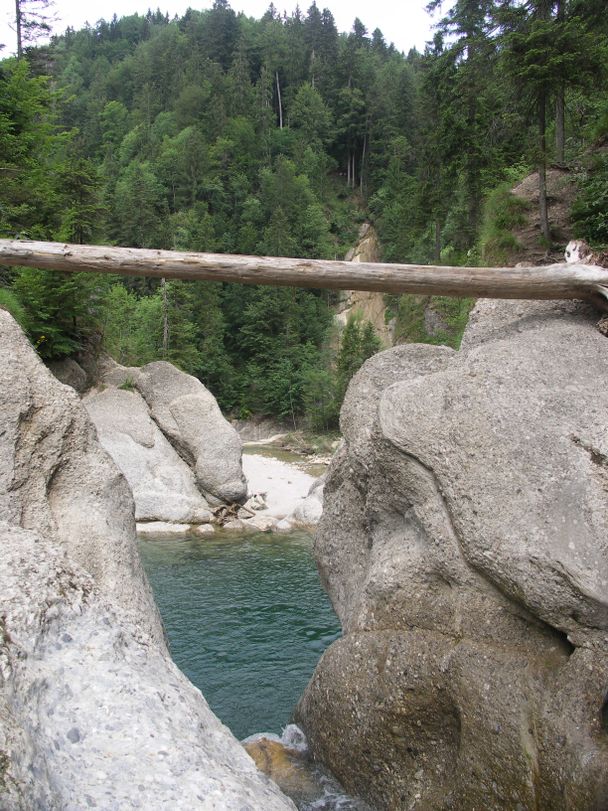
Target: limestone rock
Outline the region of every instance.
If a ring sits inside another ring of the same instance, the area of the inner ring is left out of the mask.
[[[368,360],[350,385],[340,419],[345,441],[332,463],[325,488],[325,506],[315,545],[319,571],[343,626],[344,637],[325,651],[296,713],[316,755],[330,767],[348,790],[368,798],[376,808],[439,811],[450,809],[601,811],[608,807],[608,509],[608,360],[604,338],[593,328],[597,316],[574,304],[503,302],[478,305],[460,352],[429,346],[401,346]]]
[[[0,748],[2,755],[0,806],[4,811],[80,811],[84,808],[190,811],[196,808],[223,811],[253,810],[284,811],[295,808],[271,781],[259,773],[242,747],[212,713],[201,694],[172,663],[163,644],[140,639],[136,629],[99,590],[92,576],[67,558],[60,544],[36,533],[0,522],[0,592],[2,596],[0,722]]]
[[[4,811],[79,811],[88,807],[188,811],[195,808],[240,811],[244,809],[294,810],[293,804],[258,771],[237,741],[212,713],[201,694],[174,665],[166,649],[161,624],[137,552],[132,494],[124,477],[97,441],[96,432],[75,392],[60,384],[38,358],[11,316],[0,310],[0,596],[0,807]]]
[[[135,502],[136,521],[158,521],[191,524],[208,523],[212,518],[206,502],[196,487],[192,471],[171,446],[149,415],[146,404],[138,392],[111,388],[85,399],[85,405],[97,429],[100,442],[120,468],[132,489]]]
[[[323,496],[325,479],[325,475],[315,480],[311,487],[307,496],[301,502],[297,504],[292,514],[288,519],[296,525],[301,526],[312,527],[317,525],[321,518],[323,510]]]
[[[198,526],[205,527],[210,527],[213,533],[213,528],[210,524],[194,525],[164,521],[147,521],[145,522],[137,522],[136,527],[138,536],[156,536],[163,537],[170,536],[183,537],[193,535]]]
[[[194,470],[196,483],[205,495],[227,502],[243,502],[247,495],[247,487],[241,465],[241,441],[236,431],[224,418],[213,395],[197,379],[178,370],[170,363],[159,361],[140,368],[135,384],[148,404],[152,417],[180,454]]]
[[[0,518],[23,528],[37,530],[46,537],[61,540],[62,547],[74,562],[86,568],[109,598],[146,633],[159,640],[163,637],[160,622],[137,552],[132,494],[125,479],[98,442],[95,430],[75,391],[59,383],[41,362],[18,326],[6,311],[0,309]]]
[[[74,388],[77,392],[81,393],[86,389],[88,381],[87,374],[83,368],[74,360],[70,358],[65,358],[61,360],[53,361],[49,364],[49,368],[56,378],[61,382]]]

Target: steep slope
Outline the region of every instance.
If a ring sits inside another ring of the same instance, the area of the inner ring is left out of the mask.
[[[336,309],[336,319],[343,328],[350,317],[356,314],[364,320],[371,322],[384,348],[392,346],[392,338],[391,329],[386,319],[385,294],[365,291],[345,291],[340,294],[339,304]],[[370,223],[364,223],[360,229],[357,243],[345,256],[345,261],[360,262],[380,262],[380,248],[376,231]]]
[[[325,652],[297,710],[315,752],[351,792],[363,795],[379,809],[426,811],[455,809],[601,811],[608,806],[608,740],[606,722],[606,685],[608,681],[608,533],[607,486],[608,360],[605,338],[594,329],[595,314],[574,304],[484,301],[476,307],[459,353],[445,347],[399,346],[370,358],[351,382],[340,418],[345,443],[332,463],[325,489],[325,510],[314,547],[321,575],[342,624],[345,635]]]
[[[210,809],[238,811],[245,809],[294,810],[293,804],[262,774],[229,731],[214,717],[202,695],[173,664],[164,642],[161,624],[137,551],[132,495],[124,478],[97,441],[95,430],[75,392],[53,379],[11,317],[0,308],[0,592],[3,601],[0,622],[0,807],[5,811],[80,811],[86,807],[105,809]]]

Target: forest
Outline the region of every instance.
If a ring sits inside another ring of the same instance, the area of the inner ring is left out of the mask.
[[[272,4],[259,21],[235,12],[226,0],[172,19],[161,11],[104,20],[91,27],[53,35],[46,45],[35,40],[45,25],[40,0],[18,0],[19,56],[0,60],[0,237],[171,249],[341,259],[356,240],[359,224],[369,220],[377,228],[385,261],[469,265],[502,261],[508,248],[511,211],[504,192],[532,172],[538,172],[541,237],[550,251],[553,239],[545,185],[547,167],[558,166],[573,173],[578,189],[571,216],[576,234],[599,246],[608,243],[608,17],[603,0],[464,0],[428,5],[444,14],[424,52],[399,53],[377,28],[370,33],[358,18],[349,33],[338,32],[331,10],[312,6],[280,14]],[[370,325],[353,318],[340,336],[336,334],[333,294],[320,291],[106,277],[18,268],[0,271],[0,304],[15,314],[45,361],[71,355],[95,340],[119,362],[130,366],[166,358],[203,381],[232,416],[267,415],[320,429],[334,427],[349,378],[380,345]],[[387,301],[387,312],[409,313],[408,296]],[[452,303],[455,321],[463,322],[469,302]]]

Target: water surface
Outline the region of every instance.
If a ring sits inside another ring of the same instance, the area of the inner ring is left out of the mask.
[[[308,532],[298,531],[286,535],[258,533],[243,537],[223,534],[211,539],[141,539],[140,550],[168,635],[174,661],[195,685],[201,689],[213,711],[241,739],[254,733],[271,732],[279,734],[289,721],[292,711],[325,648],[340,635],[339,623],[321,586],[311,552],[312,539]]]

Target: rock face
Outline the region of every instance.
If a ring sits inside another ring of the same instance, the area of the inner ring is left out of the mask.
[[[224,418],[213,395],[195,378],[182,372],[169,363],[160,361],[142,367],[136,381],[136,386],[148,404],[152,417],[180,454],[193,468],[197,484],[204,494],[220,501],[240,502],[246,499],[247,487],[241,465],[241,441],[236,431]]]
[[[49,368],[57,379],[81,393],[86,389],[88,381],[86,372],[76,361],[70,358],[64,358],[64,359],[51,362]]]
[[[0,309],[0,689],[0,807],[5,811],[80,811],[84,808],[115,809],[235,809],[291,809],[295,807],[259,772],[239,744],[211,712],[201,694],[175,667],[165,646],[161,624],[137,552],[132,496],[126,481],[96,439],[96,433],[76,394],[55,380],[38,359],[10,315]]]
[[[180,532],[209,522],[214,518],[208,506],[244,501],[248,489],[241,465],[241,441],[236,431],[224,418],[213,396],[199,381],[166,362],[151,363],[143,367],[122,367],[106,356],[99,363],[99,380],[103,390],[94,390],[85,397],[85,404],[98,431],[102,445],[110,454],[125,476],[133,491],[139,529],[151,530],[153,522],[157,533]]]
[[[487,302],[476,307],[460,353],[444,347],[408,345],[384,352],[367,362],[351,383],[341,416],[345,443],[330,468],[316,550],[320,573],[344,628],[344,636],[325,651],[296,713],[315,751],[351,792],[361,794],[379,809],[498,811],[552,809],[563,811],[606,811],[608,801],[608,343],[593,327],[597,316],[576,307],[551,303]]]
[[[145,402],[137,392],[110,388],[85,400],[86,408],[97,429],[100,442],[119,467],[132,489],[135,502],[135,517],[138,522],[160,521],[189,524],[209,523],[212,517],[205,500],[195,485],[192,471],[176,452],[150,417]]]
[[[339,301],[336,320],[343,328],[351,315],[359,314],[365,321],[371,322],[383,347],[392,346],[393,342],[392,330],[385,317],[386,309],[385,297],[383,293],[364,291],[344,291],[339,294]],[[365,262],[380,262],[380,248],[376,231],[370,223],[363,223],[360,229],[356,246],[347,253],[344,260],[358,263]]]

